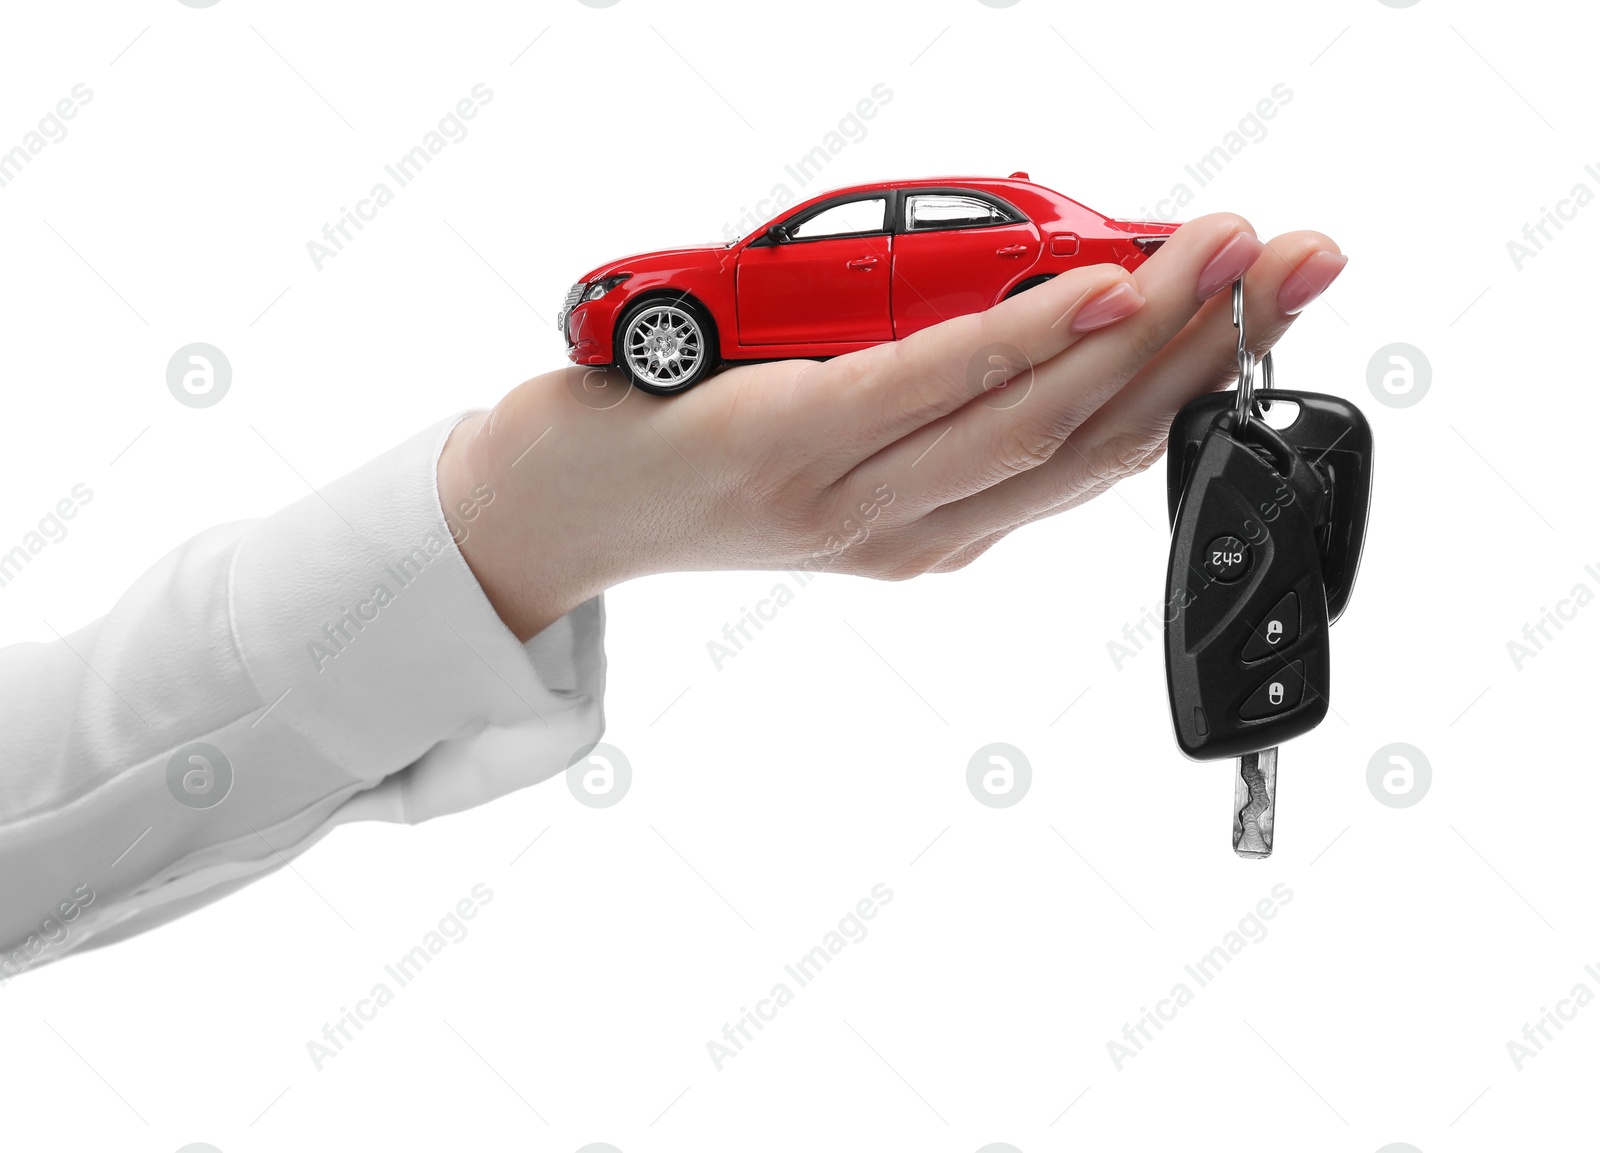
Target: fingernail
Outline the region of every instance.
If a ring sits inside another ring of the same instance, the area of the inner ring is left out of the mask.
[[[1197,286],[1198,297],[1202,300],[1208,299],[1240,278],[1252,266],[1265,246],[1253,235],[1243,231],[1235,236],[1214,255],[1201,272]]]
[[[1077,311],[1070,327],[1073,332],[1082,333],[1105,327],[1132,315],[1145,303],[1145,299],[1129,282],[1122,282],[1092,299]]]
[[[1348,262],[1346,255],[1329,252],[1316,252],[1291,273],[1282,286],[1278,295],[1278,308],[1283,314],[1293,315],[1304,309],[1324,291],[1340,273]]]

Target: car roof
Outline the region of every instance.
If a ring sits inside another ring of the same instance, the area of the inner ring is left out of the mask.
[[[956,186],[973,188],[998,193],[1010,192],[1043,197],[1058,201],[1071,199],[1054,190],[1023,177],[1002,177],[975,175],[949,175],[942,176],[863,183],[833,190],[813,199],[824,199],[829,197],[882,190],[899,190]]]
[[[980,175],[951,175],[886,181],[871,182],[835,189],[824,195],[839,195],[883,189],[899,189],[920,187],[971,186],[975,187],[1008,186],[1020,187],[1058,194],[1023,177],[1000,177]]]
[[[862,183],[830,189],[786,207],[771,220],[780,220],[827,200],[865,193],[923,188],[969,188],[1023,201],[1018,207],[1026,207],[1026,201],[1041,199],[1057,203],[1072,204],[1096,216],[1103,215],[1081,203],[1019,174],[1007,177],[964,175],[929,177]],[[765,225],[741,239],[740,244],[747,243],[764,232]]]

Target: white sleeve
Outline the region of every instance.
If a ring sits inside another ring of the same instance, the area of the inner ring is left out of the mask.
[[[0,649],[0,724],[6,760],[0,764],[0,982],[85,944],[104,944],[179,916],[278,868],[345,820],[375,819],[411,823],[463,809],[554,775],[598,740],[603,727],[603,604],[597,596],[522,645],[495,613],[453,541],[437,492],[435,462],[458,417],[441,423],[272,517],[208,529],[175,550],[138,579],[105,617],[61,641]]]

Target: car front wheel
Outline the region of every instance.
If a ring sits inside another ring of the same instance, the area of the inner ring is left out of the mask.
[[[641,302],[628,309],[619,327],[618,364],[638,387],[650,393],[666,395],[684,391],[700,381],[713,366],[715,360],[711,326],[699,308],[686,300],[655,299]]]

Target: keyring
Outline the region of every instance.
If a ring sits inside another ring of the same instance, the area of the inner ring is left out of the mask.
[[[1255,369],[1258,362],[1261,366],[1264,388],[1272,389],[1275,376],[1271,351],[1266,352],[1259,362],[1248,349],[1244,320],[1244,280],[1240,279],[1234,282],[1232,296],[1232,319],[1237,331],[1238,395],[1236,410],[1238,422],[1242,428],[1253,415],[1251,411],[1255,384]]]

